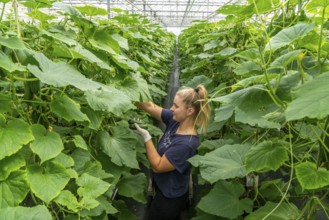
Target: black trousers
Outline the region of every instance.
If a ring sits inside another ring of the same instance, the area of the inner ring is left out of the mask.
[[[175,198],[166,198],[158,189],[152,201],[150,206],[148,220],[179,220],[180,218],[180,214],[186,207],[188,200],[188,192],[182,196]]]

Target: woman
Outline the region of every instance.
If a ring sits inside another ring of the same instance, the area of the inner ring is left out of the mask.
[[[146,152],[151,167],[156,188],[156,194],[151,204],[149,214],[149,220],[159,220],[163,219],[170,220],[179,219],[181,211],[185,208],[188,197],[188,188],[191,165],[187,160],[196,154],[196,150],[200,143],[197,131],[197,126],[204,132],[208,122],[210,111],[207,101],[207,91],[201,84],[195,88],[184,88],[179,90],[176,94],[173,105],[169,110],[156,105],[152,102],[138,103],[135,105],[139,108],[147,112],[156,119],[166,124],[166,129],[158,144],[157,150],[152,141],[150,133],[146,130],[140,128],[136,123],[137,132],[143,136],[146,148]]]

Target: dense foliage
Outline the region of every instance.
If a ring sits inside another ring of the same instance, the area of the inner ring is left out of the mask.
[[[204,191],[196,206],[198,213],[194,220],[225,219],[279,219],[283,220],[329,218],[328,186],[329,182],[329,100],[328,91],[329,77],[328,46],[329,2],[320,0],[303,1],[299,0],[279,1],[249,0],[247,5],[226,5],[217,12],[227,15],[226,19],[215,23],[200,22],[187,29],[179,36],[181,80],[190,85],[204,83],[210,92],[209,102],[213,105],[214,117],[201,145],[198,155],[190,159],[199,177],[199,184],[204,185]]]
[[[56,219],[104,219],[107,215],[119,219],[136,219],[122,200],[114,199],[117,194],[122,198],[128,197],[145,204],[147,179],[141,169],[148,166],[142,139],[128,127],[128,119],[138,118],[146,124],[151,132],[155,135],[161,132],[146,115],[138,111],[133,103],[137,101],[153,100],[158,104],[166,94],[165,90],[167,77],[171,70],[175,37],[143,17],[118,11],[118,15],[110,19],[106,17],[108,11],[90,6],[74,7],[60,3],[48,1],[2,1],[4,11],[6,4],[13,4],[13,12],[6,20],[2,14],[0,25],[1,34],[0,39],[0,219],[16,219],[20,218],[37,220]],[[30,8],[28,21],[21,21],[16,9],[22,4]],[[53,14],[46,14],[42,9],[56,7]]]

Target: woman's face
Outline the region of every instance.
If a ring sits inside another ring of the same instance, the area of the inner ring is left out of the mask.
[[[178,122],[181,122],[185,120],[190,114],[190,110],[182,100],[182,98],[176,95],[174,99],[174,101],[172,107],[170,109],[173,113],[173,119]]]

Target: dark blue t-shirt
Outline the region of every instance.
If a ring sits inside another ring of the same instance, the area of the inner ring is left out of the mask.
[[[156,183],[158,187],[164,196],[168,198],[175,198],[184,195],[188,190],[189,181],[189,177],[191,169],[191,164],[186,160],[188,159],[196,154],[196,150],[199,145],[199,137],[195,135],[186,135],[176,134],[176,131],[179,126],[179,123],[173,120],[173,113],[167,109],[163,109],[161,115],[161,119],[166,125],[166,129],[162,137],[159,142],[157,150],[161,157],[165,154],[167,158],[175,168],[175,170],[169,172],[161,173],[154,173],[153,176]]]

